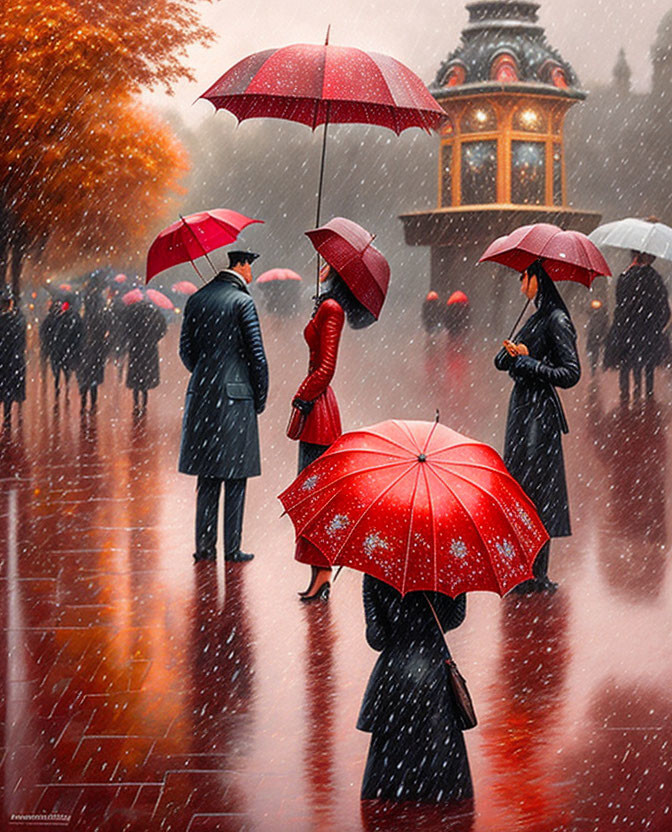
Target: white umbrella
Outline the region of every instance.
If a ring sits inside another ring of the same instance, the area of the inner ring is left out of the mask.
[[[672,228],[662,223],[633,218],[627,218],[602,225],[588,235],[590,240],[598,246],[609,246],[641,252],[667,259],[672,261]]]

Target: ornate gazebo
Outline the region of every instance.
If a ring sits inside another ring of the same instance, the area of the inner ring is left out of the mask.
[[[445,292],[459,285],[451,278],[453,273],[495,237],[525,223],[546,221],[588,232],[598,224],[600,216],[597,212],[578,211],[568,206],[565,185],[564,120],[569,108],[586,97],[571,66],[548,43],[537,18],[538,3],[525,0],[480,0],[468,4],[469,20],[457,49],[443,62],[429,90],[449,115],[442,131],[439,158],[437,207],[433,210],[402,215],[407,244],[432,246],[431,288]]]

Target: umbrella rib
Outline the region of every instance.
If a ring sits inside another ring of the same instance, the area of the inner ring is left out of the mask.
[[[435,457],[436,455],[445,451],[450,450],[457,448],[471,446],[475,444],[481,444],[483,443],[467,442],[460,442],[458,443],[452,444],[441,448],[431,452],[431,458]]]
[[[438,420],[438,409],[437,412],[437,418],[431,428],[427,438],[421,452],[422,454],[426,454],[428,447],[433,435],[436,430],[439,423]]]
[[[383,490],[370,504],[354,524],[352,529],[346,537],[333,558],[333,563],[335,563],[357,528],[364,518],[377,503],[391,490],[399,483],[408,472],[405,471],[391,483],[383,489]]]
[[[315,497],[319,494],[348,478],[362,474],[374,471],[382,470],[403,464],[412,464],[413,460],[403,460],[400,462],[396,462],[385,465],[379,465],[364,469],[360,469],[349,472],[331,481],[327,484],[316,490],[312,491],[305,497],[289,507],[285,509],[286,514],[294,510],[305,502]]]
[[[387,451],[383,450],[377,450],[370,448],[353,448],[349,446],[346,448],[340,448],[329,452],[328,458],[331,458],[345,454],[358,453],[378,454],[392,459],[401,460],[412,462],[414,460],[400,455],[391,454]]]
[[[401,592],[402,596],[405,595],[406,582],[411,546],[411,542],[413,527],[413,521],[418,488],[418,484],[420,475],[420,465],[416,472],[416,476],[411,500],[410,509],[409,527],[404,562],[404,572],[402,580],[402,587]]]
[[[451,472],[451,474],[469,484],[488,496],[497,507],[506,524],[510,529],[512,534],[519,540],[519,535],[512,523],[507,516],[505,511],[500,502],[490,491],[483,486],[471,480],[456,472]]]
[[[394,423],[400,427],[407,435],[414,448],[418,453],[422,453],[421,449],[412,433],[405,422],[394,420]]]
[[[346,436],[351,437],[359,435],[362,436],[372,436],[380,439],[398,448],[408,454],[414,454],[413,449],[410,449],[399,442],[390,438],[384,434],[376,432],[371,429],[358,429],[360,430],[349,431]],[[395,419],[394,424],[399,424]]]
[[[426,466],[422,466],[422,469],[428,496],[428,508],[431,520],[430,525],[432,536],[432,545],[431,545],[433,561],[434,583],[434,588],[436,592],[438,588],[438,565],[436,539],[436,520],[431,497],[431,491],[429,487],[429,481]]]
[[[486,559],[499,590],[503,589],[502,583],[498,574],[495,570],[493,563],[489,555],[490,550],[478,526],[470,514],[461,498],[457,495],[453,489],[437,471],[430,465],[432,472],[450,493],[456,501],[462,508],[466,516],[472,525],[481,541],[488,556]]]

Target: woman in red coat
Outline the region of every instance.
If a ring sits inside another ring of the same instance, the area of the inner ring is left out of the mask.
[[[303,333],[310,352],[309,371],[295,395],[291,405],[306,417],[299,436],[299,472],[325,452],[342,433],[339,410],[335,395],[330,385],[336,369],[339,344],[345,318],[352,329],[360,329],[375,323],[376,317],[355,296],[342,276],[330,267],[324,282],[325,289],[319,296],[314,313]],[[298,594],[304,602],[329,598],[331,567],[325,557],[307,540],[299,538],[294,558],[311,566],[311,581],[307,590]]]

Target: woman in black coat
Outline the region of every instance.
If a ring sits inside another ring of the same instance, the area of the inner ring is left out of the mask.
[[[380,799],[437,803],[458,801],[472,797],[473,791],[465,744],[449,689],[445,659],[449,657],[448,650],[428,602],[432,603],[444,631],[458,627],[465,618],[466,602],[464,594],[455,599],[436,593],[412,592],[403,597],[397,590],[371,576],[365,575],[363,589],[367,641],[372,648],[381,652],[370,678],[359,715],[357,729],[371,733],[371,741],[361,791],[362,800]]]
[[[670,308],[667,289],[660,274],[652,266],[654,256],[632,251],[633,263],[618,279],[616,287],[616,302],[612,325],[607,338],[604,362],[605,368],[618,368],[621,400],[625,403],[629,401],[630,374],[633,374],[635,399],[641,397],[642,373],[644,369],[647,396],[653,396],[655,368],[665,363],[669,356],[669,341],[664,330],[670,319]]]
[[[13,306],[11,290],[5,288],[0,295],[0,400],[3,406],[3,417],[6,427],[11,423],[11,409],[14,402],[22,403],[25,399],[25,384],[26,362],[25,356],[26,342],[26,321],[22,313]]]
[[[522,291],[529,299],[533,299],[537,309],[512,341],[506,341],[494,360],[497,370],[508,371],[514,382],[507,419],[504,458],[507,468],[533,502],[551,538],[571,535],[569,511],[561,437],[568,429],[561,403],[555,387],[570,388],[577,384],[581,373],[576,344],[576,332],[567,309],[552,281],[541,265],[538,260],[522,275]],[[556,591],[557,585],[550,581],[547,574],[550,543],[546,543],[538,555],[533,566],[534,578],[518,586],[516,592]]]
[[[90,396],[91,408],[95,408],[97,404],[98,385],[103,384],[106,359],[108,348],[110,319],[102,296],[97,287],[89,287],[86,292],[83,320],[83,331],[81,355],[80,361],[77,367],[77,377],[80,393],[82,410],[86,408],[87,392]]]
[[[134,408],[146,409],[149,390],[159,386],[160,376],[158,342],[166,335],[167,325],[163,314],[148,301],[143,300],[130,305],[127,310],[125,320],[128,349],[128,364],[126,386],[133,390]]]

